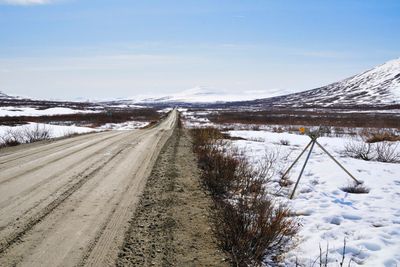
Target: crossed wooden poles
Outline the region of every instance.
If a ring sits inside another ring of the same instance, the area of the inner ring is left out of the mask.
[[[290,196],[290,199],[293,199],[295,193],[303,173],[310,157],[312,152],[315,145],[315,144],[321,148],[336,164],[340,167],[355,181],[357,185],[361,184],[363,183],[358,180],[341,164],[317,141],[318,135],[318,133],[310,133],[309,135],[311,139],[311,140],[301,153],[291,165],[283,175],[282,177],[286,177],[286,176],[307,150],[310,146],[311,146],[306,159],[303,165],[295,185],[293,190]]]

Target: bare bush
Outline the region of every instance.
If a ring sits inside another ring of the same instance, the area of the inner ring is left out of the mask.
[[[33,128],[29,128],[27,127],[24,129],[22,134],[24,139],[26,143],[31,143],[44,140],[47,140],[51,138],[51,132],[50,128],[44,125],[42,125],[36,124]]]
[[[241,198],[234,204],[224,201],[217,202],[218,209],[221,213],[221,216],[217,216],[216,225],[216,230],[224,249],[231,253],[233,262],[237,266],[259,266],[266,256],[275,255],[280,251],[284,250],[287,245],[289,240],[297,233],[299,225],[289,217],[289,211],[281,206],[276,206],[270,199],[260,199],[255,196],[250,198]]]
[[[0,142],[2,147],[14,146],[25,143],[31,143],[44,140],[47,140],[51,138],[51,130],[44,125],[41,126],[38,124],[32,128],[28,126],[21,128],[11,129],[7,130],[5,134],[0,137]]]
[[[382,142],[376,143],[375,147],[376,155],[376,160],[382,162],[395,163],[399,163],[400,161],[400,152],[398,148],[398,144],[397,143],[387,142],[386,141]]]
[[[16,146],[20,144],[21,144],[21,139],[20,135],[15,132],[11,130],[7,130],[6,133],[1,136],[0,137],[0,147],[5,147]]]
[[[370,143],[365,141],[360,141],[353,140],[346,143],[344,152],[347,156],[359,159],[367,160],[367,161],[371,160],[375,160],[381,162],[396,163],[400,163],[400,151],[398,143],[394,142],[387,141],[383,141],[374,143]],[[364,138],[367,139],[367,137]]]
[[[373,159],[373,154],[372,145],[361,140],[355,140],[353,139],[345,144],[345,151],[344,151],[346,155],[353,158],[362,159],[368,161],[372,159]]]

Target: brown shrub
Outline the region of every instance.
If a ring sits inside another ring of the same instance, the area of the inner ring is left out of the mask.
[[[263,199],[255,196],[250,198],[240,198],[237,202],[233,204],[226,201],[217,201],[217,207],[220,212],[219,216],[216,216],[216,231],[224,250],[231,253],[234,265],[239,266],[248,266],[261,265],[266,256],[274,256],[285,249],[292,237],[297,233],[299,226],[295,221],[289,217],[289,211],[281,206],[276,206],[270,199]]]
[[[222,248],[230,254],[232,262],[237,266],[260,265],[266,256],[276,256],[283,252],[297,232],[299,227],[297,221],[289,216],[289,211],[280,205],[276,205],[266,193],[266,186],[271,174],[272,165],[275,157],[270,158],[265,165],[261,165],[257,168],[252,166],[244,155],[228,148],[226,142],[219,140],[224,137],[221,132],[214,128],[191,129],[193,140],[193,147],[198,157],[199,165],[202,170],[202,180],[212,194],[215,205],[214,222],[215,232]]]

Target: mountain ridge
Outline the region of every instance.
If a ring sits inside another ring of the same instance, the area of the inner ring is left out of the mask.
[[[325,107],[380,106],[400,105],[400,58],[386,62],[376,67],[361,73],[331,84],[317,88],[296,93],[275,97],[254,100],[258,105],[285,107],[299,107],[316,106]]]

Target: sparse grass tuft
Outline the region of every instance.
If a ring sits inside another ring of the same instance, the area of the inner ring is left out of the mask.
[[[342,188],[341,189],[341,190],[348,193],[357,194],[365,194],[369,193],[370,189],[368,188],[364,185],[360,183],[354,183]]]

